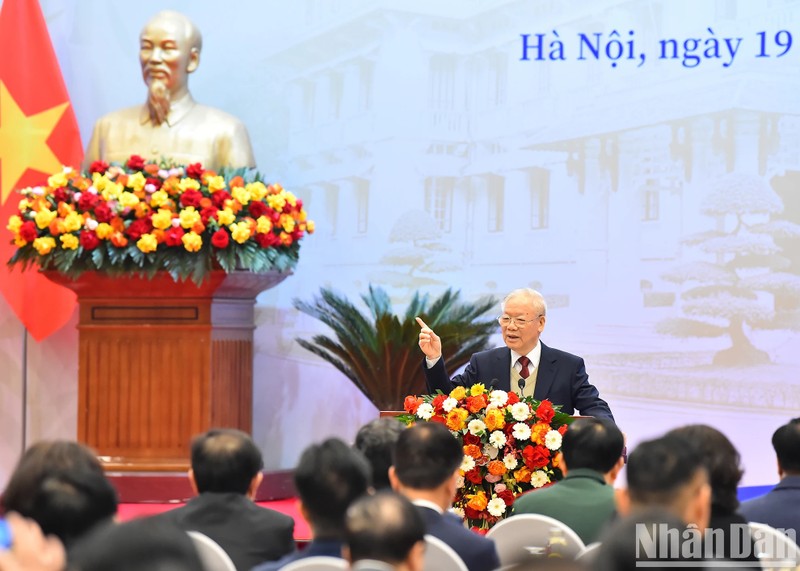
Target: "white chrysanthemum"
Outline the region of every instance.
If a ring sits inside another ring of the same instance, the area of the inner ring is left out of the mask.
[[[445,412],[449,412],[453,409],[458,405],[458,401],[452,397],[448,397],[443,401],[442,406],[442,407]]]
[[[465,484],[465,480],[463,475],[459,474],[457,477],[456,484],[457,484],[457,488],[463,488]]]
[[[496,430],[491,433],[489,439],[489,443],[493,446],[500,448],[504,447],[507,441],[506,435],[500,430]]]
[[[545,446],[549,449],[554,451],[560,449],[562,442],[562,437],[560,433],[555,430],[550,430],[545,436]]]
[[[508,470],[514,470],[518,466],[518,462],[517,458],[512,455],[506,455],[503,459],[503,463]]]
[[[464,511],[462,508],[458,507],[451,507],[449,511],[457,516],[462,519],[464,519],[465,515]]]
[[[528,440],[531,435],[531,431],[530,427],[522,422],[519,422],[514,425],[512,433],[513,437],[517,440]]]
[[[490,404],[498,407],[502,407],[507,403],[508,399],[508,394],[506,391],[498,390],[494,390],[489,394],[489,398]]]
[[[461,466],[461,472],[467,472],[471,470],[475,467],[475,459],[470,456],[464,455]]]
[[[494,498],[488,502],[487,507],[487,511],[493,516],[498,517],[505,513],[506,509],[506,505],[504,501],[500,498]]]
[[[541,470],[537,470],[532,474],[531,479],[531,483],[534,488],[539,488],[543,486],[549,482],[549,478],[545,472]]]
[[[531,414],[529,405],[523,402],[519,402],[511,406],[510,409],[512,416],[517,422],[522,422],[530,418]]]
[[[482,452],[492,460],[496,459],[499,453],[499,451],[497,447],[490,445],[485,445]]]
[[[434,410],[433,406],[429,403],[423,403],[418,407],[417,414],[418,417],[424,420],[429,420],[434,414]]]
[[[470,433],[475,436],[479,436],[485,431],[486,427],[485,423],[482,421],[477,419],[473,419],[468,423],[467,427]]]

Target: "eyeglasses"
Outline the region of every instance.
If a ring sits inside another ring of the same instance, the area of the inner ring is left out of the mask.
[[[524,328],[535,321],[542,317],[542,314],[539,314],[536,319],[528,320],[530,319],[517,318],[506,315],[502,315],[498,317],[497,322],[502,326],[507,326],[513,323],[516,327],[520,329]]]

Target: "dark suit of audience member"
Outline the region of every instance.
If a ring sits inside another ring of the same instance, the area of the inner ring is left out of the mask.
[[[76,541],[95,527],[110,522],[118,510],[116,491],[107,479],[99,462],[93,451],[79,443],[67,441],[41,441],[28,448],[19,461],[2,496],[2,511],[14,511],[35,521],[41,528],[43,533],[58,537],[67,549]]]
[[[517,289],[508,294],[502,304],[503,315],[498,318],[505,346],[473,354],[464,372],[450,379],[442,357],[441,340],[431,328],[418,318],[420,326],[419,345],[425,356],[422,365],[429,392],[440,390],[447,394],[457,385],[468,387],[479,382],[507,392],[511,391],[540,400],[548,399],[565,413],[572,414],[578,409],[582,415],[614,419],[609,406],[599,395],[598,389],[589,382],[583,358],[549,347],[539,341],[546,322],[546,303],[541,294],[534,289]]]
[[[566,471],[566,477],[550,487],[529,492],[518,498],[513,505],[513,515],[528,513],[545,515],[561,521],[574,530],[586,545],[597,540],[603,528],[612,518],[616,512],[613,482],[624,464],[623,458],[624,436],[611,420],[598,418],[588,418],[575,420],[564,435],[562,444],[563,464]]]
[[[772,490],[765,495],[743,503],[740,511],[749,521],[763,523],[778,529],[793,529],[800,537],[800,416],[777,429],[772,438],[772,444],[777,456],[780,481]]]
[[[168,522],[185,531],[197,531],[211,538],[226,551],[239,571],[248,571],[257,564],[278,559],[294,550],[295,544],[293,539],[294,523],[292,518],[276,511],[260,507],[252,501],[262,480],[262,456],[257,446],[247,434],[234,429],[216,429],[199,436],[192,442],[190,481],[197,495],[184,506],[151,518],[152,521]]]
[[[437,423],[426,423],[413,426],[400,434],[395,448],[393,465],[389,473],[393,488],[407,497],[416,505],[426,523],[428,533],[442,540],[454,549],[471,571],[490,571],[499,567],[499,559],[493,541],[466,529],[457,517],[447,512],[455,495],[460,466],[463,459],[462,448],[447,428]]]
[[[737,563],[753,562],[752,570],[760,569],[746,519],[738,513],[739,503],[737,495],[737,489],[743,473],[740,463],[740,455],[728,438],[718,430],[706,425],[690,425],[673,430],[669,434],[676,434],[691,440],[699,453],[708,472],[712,495],[709,529],[714,530],[715,535],[708,534],[707,540],[714,543],[708,547],[708,552],[713,554],[715,559],[731,560],[735,545],[737,554],[745,554],[737,557]],[[743,551],[739,546],[750,546],[749,550]]]
[[[354,571],[422,571],[424,566],[425,536],[425,523],[416,508],[405,497],[390,490],[382,490],[373,495],[367,495],[356,501],[348,510],[346,518],[346,539],[345,556]]]
[[[361,453],[352,449],[340,439],[330,438],[321,443],[309,446],[302,454],[294,473],[294,483],[299,499],[299,511],[311,528],[312,540],[306,548],[288,555],[278,561],[257,566],[253,571],[276,571],[290,563],[307,557],[318,556],[342,557],[345,534],[345,514],[352,503],[367,492],[370,485],[370,467]]]

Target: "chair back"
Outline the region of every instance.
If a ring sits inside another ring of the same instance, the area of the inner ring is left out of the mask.
[[[749,526],[755,550],[762,568],[766,570],[775,569],[796,569],[800,564],[800,546],[783,532],[766,524],[751,522]]]
[[[557,553],[562,557],[571,559],[576,557],[585,547],[584,543],[576,533],[565,524],[553,518],[537,514],[518,514],[501,521],[488,531],[486,537],[494,540],[501,565],[506,566],[524,562],[534,557],[540,557],[552,553]]]
[[[424,571],[468,571],[466,564],[452,548],[443,541],[436,537],[426,534],[425,539],[426,546],[424,560]]]
[[[237,571],[233,562],[229,556],[220,545],[206,535],[196,531],[187,531],[188,534],[194,544],[205,571]]]
[[[348,569],[348,562],[341,558],[328,556],[313,556],[297,560],[282,567],[280,571],[338,571]]]
[[[600,542],[593,542],[588,545],[578,553],[575,559],[580,561],[586,565],[591,565],[594,559],[601,544]]]

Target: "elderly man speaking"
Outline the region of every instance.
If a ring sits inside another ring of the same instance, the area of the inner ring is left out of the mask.
[[[480,382],[500,390],[513,391],[523,396],[532,396],[538,400],[549,399],[553,404],[562,406],[561,411],[573,415],[577,409],[583,415],[613,419],[609,406],[599,395],[598,390],[589,382],[583,358],[547,346],[539,340],[546,321],[546,303],[541,294],[533,289],[517,289],[508,294],[502,304],[502,315],[498,318],[505,346],[473,354],[464,372],[450,379],[442,358],[442,349],[440,337],[418,317],[416,321],[420,324],[419,345],[425,356],[423,367],[429,390],[449,392],[457,385],[467,386]]]

